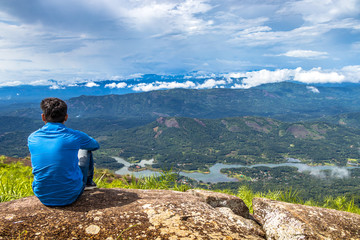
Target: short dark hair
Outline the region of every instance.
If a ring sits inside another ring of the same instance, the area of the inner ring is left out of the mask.
[[[41,101],[41,102],[40,106],[47,122],[56,122],[61,123],[65,121],[65,118],[67,114],[67,104],[62,100],[58,98],[46,98]]]

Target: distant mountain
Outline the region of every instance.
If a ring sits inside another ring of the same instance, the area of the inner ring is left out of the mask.
[[[335,163],[345,164],[345,158],[342,152],[346,150],[352,152],[342,139],[350,139],[343,134],[349,134],[350,138],[357,137],[357,131],[353,132],[344,127],[332,125],[337,124],[353,127],[359,126],[360,118],[360,89],[358,85],[339,87],[309,86],[295,83],[283,82],[284,83],[268,84],[249,89],[213,89],[203,90],[177,89],[118,95],[92,96],[84,96],[68,99],[70,117],[67,126],[84,131],[95,137],[104,140],[108,146],[115,145],[111,142],[124,141],[113,138],[115,133],[119,136],[128,136],[130,132],[124,132],[125,129],[143,126],[154,121],[160,117],[181,117],[203,119],[221,119],[231,117],[255,116],[266,117],[288,122],[311,121],[320,119],[327,122],[335,132],[330,142],[325,141],[323,146],[317,145],[324,140],[313,140],[314,144],[303,145],[304,149],[319,147],[319,151],[311,151],[316,156],[304,155],[308,159],[314,158],[318,161],[330,158],[315,157],[319,154],[327,154],[334,153]],[[0,154],[23,156],[27,154],[26,139],[27,135],[41,126],[39,103],[31,104],[20,103],[15,105],[8,105],[0,110]],[[134,145],[130,152],[145,156],[151,156],[153,150],[146,143]],[[224,129],[223,125],[217,123],[216,127],[205,130],[194,129],[194,142],[203,143],[202,136],[207,136],[211,139],[207,132],[220,126]],[[136,135],[139,143],[144,139],[152,139],[153,135],[150,128],[145,136]],[[276,153],[277,145],[268,145],[267,149]],[[309,132],[314,131],[304,123],[297,123],[301,125],[305,124]],[[256,144],[262,145],[263,139],[259,138]],[[267,134],[262,136],[267,141],[271,135]],[[280,123],[283,128],[290,123]],[[279,141],[291,141],[282,137]],[[197,155],[192,155],[189,159],[196,159]],[[125,137],[130,143],[133,139]],[[279,156],[275,154],[273,160]],[[198,131],[204,131],[201,135]],[[338,149],[335,153],[332,149]],[[116,145],[117,151],[120,146]],[[207,156],[202,154],[202,158]],[[343,147],[343,151],[339,146]],[[275,150],[271,150],[273,146]]]
[[[269,84],[249,89],[214,89],[202,90],[180,89],[146,92],[134,94],[97,96],[82,96],[75,98],[71,98],[68,102],[71,115],[79,117],[91,117],[118,118],[125,119],[127,118],[138,119],[145,121],[151,121],[160,116],[177,116],[203,118],[208,118],[212,119],[219,118],[237,116],[261,116],[274,118],[287,121],[295,121],[313,119],[325,116],[353,112],[360,112],[360,87],[313,87],[292,83],[279,83],[275,84]]]
[[[120,95],[88,96],[82,96],[68,99],[70,118],[98,118],[115,119],[125,122],[137,122],[138,126],[153,121],[160,116],[176,116],[214,119],[219,118],[238,116],[258,116],[269,117],[285,121],[311,120],[329,116],[355,112],[360,112],[360,86],[354,85],[339,87],[310,86],[287,82],[263,85],[249,89],[209,89],[205,90],[181,89],[164,90]],[[40,113],[39,102],[35,104],[19,103],[0,107],[0,116],[14,116],[38,118]]]
[[[155,157],[158,162],[154,167],[170,167],[188,170],[204,169],[217,162],[235,163],[239,164],[273,163],[285,162],[287,157],[298,158],[309,164],[327,164],[346,165],[348,158],[358,159],[360,130],[351,129],[338,125],[334,125],[321,122],[309,122],[287,123],[268,118],[254,117],[240,117],[219,119],[215,120],[177,117],[160,117],[156,121],[144,126],[125,130],[114,131],[110,136],[100,136],[103,151],[132,160],[149,159]]]
[[[330,123],[337,124],[349,127],[357,128],[360,129],[360,112],[355,112],[353,113],[348,113],[332,116],[326,116],[320,119],[321,121],[325,121]]]
[[[42,99],[46,97],[56,97],[64,99],[68,99],[72,97],[76,97],[82,95],[96,95],[119,94],[123,94],[128,93],[134,91],[123,89],[117,89],[105,88],[104,86],[114,81],[104,81],[102,82],[96,82],[98,87],[86,87],[85,83],[80,84],[71,86],[63,86],[56,83],[52,86],[35,86],[25,85],[9,87],[0,87],[0,106],[3,106],[11,104],[21,104],[31,102],[31,103],[38,102]]]
[[[27,138],[30,134],[32,132],[40,128],[43,124],[40,118],[36,119],[25,118],[21,117],[16,117],[0,116],[0,155],[4,155],[14,157],[24,157],[28,155]]]
[[[76,82],[71,84],[65,82],[53,80],[48,80],[45,85],[25,85],[0,87],[0,107],[11,104],[15,104],[27,102],[37,102],[46,97],[58,97],[64,99],[68,99],[73,97],[77,97],[81,95],[90,95],[94,96],[114,94],[120,94],[135,93],[141,89],[134,90],[134,86],[143,84],[170,83],[176,82],[177,83],[184,83],[188,81],[192,81],[195,87],[195,82],[200,84],[209,79],[210,78],[217,80],[223,80],[223,87],[230,87],[231,85],[225,81],[224,76],[200,76],[194,73],[190,76],[178,75],[164,75],[148,74],[136,76],[129,78],[117,80],[112,80]]]

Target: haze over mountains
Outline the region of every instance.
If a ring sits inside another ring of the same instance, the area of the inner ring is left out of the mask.
[[[70,82],[53,80],[51,79],[43,82],[24,84],[7,84],[0,85],[0,105],[25,102],[36,102],[47,96],[54,96],[66,99],[83,95],[97,95],[120,94],[144,92],[159,90],[165,90],[178,88],[189,89],[202,89],[223,88],[246,89],[269,83],[292,82],[307,85],[312,91],[317,92],[316,86],[357,86],[357,79],[347,78],[343,75],[335,72],[331,73],[322,72],[318,69],[309,71],[291,70],[286,69],[273,71],[265,70],[242,73],[235,73],[221,74],[194,72],[184,75],[172,75],[138,74],[125,78],[110,80],[101,80],[97,81],[81,80]],[[295,73],[301,74],[297,78]],[[335,80],[333,75],[338,76]],[[357,74],[353,73],[354,77]]]
[[[109,93],[110,89],[103,87],[96,88],[78,87],[54,90],[28,86],[14,88],[12,92],[21,91],[28,93],[28,98],[21,98],[22,102],[28,99],[28,104],[18,103],[13,105],[11,100],[2,100],[1,115],[37,118],[40,112],[39,103],[43,97],[52,96],[64,97],[71,96],[78,96],[68,100],[70,118],[92,118],[97,117],[122,120],[133,119],[142,122],[150,122],[161,116],[176,116],[206,118],[218,118],[238,116],[264,116],[286,121],[296,121],[314,119],[346,113],[360,112],[360,85],[323,86],[312,86],[288,82],[279,83],[267,84],[248,89],[239,89],[219,88],[198,90],[192,89],[175,89],[116,95],[89,96]],[[86,94],[87,96],[79,96],[75,94]],[[7,91],[1,88],[2,91]]]
[[[332,124],[340,124],[346,127],[358,127],[360,123],[359,115],[360,109],[360,86],[356,85],[326,86],[311,86],[288,82],[263,85],[248,89],[234,89],[220,88],[199,90],[193,89],[175,89],[118,95],[90,96],[80,96],[67,100],[70,118],[67,124],[71,127],[87,132],[96,137],[113,135],[116,131],[133,127],[140,127],[153,122],[160,117],[182,117],[204,119],[219,119],[231,117],[256,116],[271,118],[287,122],[312,121],[325,121]],[[14,148],[9,148],[5,145],[1,148],[8,153],[23,156],[27,154],[26,143],[27,135],[41,126],[39,100],[35,103],[6,105],[2,107],[0,118],[2,124],[0,128],[0,142],[9,144]],[[34,90],[30,95],[39,97],[38,92]],[[198,129],[194,129],[193,135],[199,136]],[[18,140],[22,143],[16,146]]]
[[[82,96],[77,98],[73,98],[68,101],[71,110],[70,113],[79,117],[91,117],[98,116],[123,118],[128,117],[153,119],[157,116],[179,116],[205,118],[218,118],[236,116],[263,116],[275,118],[282,120],[288,120],[295,121],[318,118],[327,115],[333,115],[360,111],[360,87],[342,87],[338,88],[328,87],[320,87],[316,88],[292,83],[279,83],[277,84],[269,84],[249,89],[218,89],[198,90],[178,89],[135,94],[122,95],[120,96],[114,95],[94,97],[88,96]]]

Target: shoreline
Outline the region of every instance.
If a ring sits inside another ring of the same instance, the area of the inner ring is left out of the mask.
[[[320,166],[312,166],[301,161],[297,159],[290,159],[286,162],[269,164],[270,163],[247,165],[239,164],[217,163],[211,166],[208,171],[198,171],[200,170],[186,171],[187,170],[178,171],[174,170],[173,173],[178,173],[182,176],[188,177],[193,179],[197,181],[210,182],[214,183],[219,182],[229,182],[238,181],[241,179],[232,177],[224,173],[222,169],[241,168],[268,167],[272,168],[281,167],[295,167],[300,172],[308,171],[314,174],[321,171],[326,170],[334,172],[335,175],[340,173],[338,171],[345,171],[347,172],[351,170],[349,169],[360,168],[360,167],[353,166],[349,167],[345,166],[333,166],[329,164],[324,164]],[[143,165],[144,167],[135,171],[129,171],[128,168],[130,164],[124,160],[117,157],[116,159],[127,165],[120,169],[115,173],[120,174],[132,174],[137,177],[144,176],[149,176],[153,174],[160,174],[163,169],[154,168],[149,164]],[[147,162],[150,160],[145,160],[143,161]]]

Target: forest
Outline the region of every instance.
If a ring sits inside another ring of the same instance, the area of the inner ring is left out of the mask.
[[[346,166],[350,158],[358,161],[359,142],[360,130],[322,122],[310,122],[288,123],[268,118],[254,117],[238,117],[212,120],[206,119],[180,118],[161,117],[156,121],[145,126],[118,131],[113,133],[102,140],[104,147],[104,152],[111,151],[121,157],[133,162],[153,158],[158,162],[152,166],[156,168],[172,168],[176,170],[198,170],[207,171],[208,167],[218,162],[250,165],[260,163],[278,163],[285,162],[288,157],[299,159],[304,163],[312,165],[320,165],[331,164],[339,166]]]
[[[135,94],[96,96],[81,96],[67,100],[69,108],[69,119],[65,126],[86,132],[100,142],[101,147],[95,154],[96,167],[116,170],[123,166],[111,157],[116,156],[121,157],[134,164],[143,159],[156,159],[152,167],[158,170],[189,171],[207,172],[216,163],[252,165],[259,163],[284,163],[289,158],[295,158],[308,165],[330,165],[343,166],[359,164],[360,134],[360,94],[358,86],[332,87],[318,86],[319,93],[313,93],[304,85],[292,83],[264,84],[251,89],[219,89],[199,90],[181,89],[147,92]],[[228,188],[235,189],[245,184],[255,191],[271,189],[284,189],[291,188],[300,192],[303,197],[316,197],[317,193],[323,197],[329,190],[335,197],[340,194],[359,196],[358,170],[352,169],[349,178],[317,178],[305,172],[299,173],[296,169],[286,168],[256,169],[228,169],[225,173],[238,178],[240,182],[210,184],[190,182],[212,188]],[[13,157],[28,157],[27,138],[30,133],[42,127],[43,123],[40,118],[40,110],[38,104],[29,103],[7,106],[2,106],[0,113],[0,154]]]
[[[263,117],[237,117],[218,119],[204,119],[177,117],[160,117],[155,121],[143,126],[126,129],[117,127],[118,122],[108,120],[105,125],[89,119],[79,120],[75,124],[71,122],[67,125],[86,132],[97,139],[101,145],[101,149],[95,153],[99,166],[114,169],[120,166],[110,157],[118,156],[135,163],[141,160],[154,158],[157,162],[152,166],[159,169],[192,170],[208,171],[209,166],[219,162],[249,165],[260,163],[278,163],[285,162],[288,157],[299,159],[304,163],[312,165],[320,165],[331,164],[339,166],[346,166],[350,158],[353,163],[358,164],[360,143],[359,142],[360,130],[337,124],[316,121],[291,123]],[[0,117],[0,153],[7,156],[24,157],[28,155],[27,142],[27,137],[30,133],[43,125],[42,121],[27,119],[17,119],[13,117]],[[10,127],[8,123],[13,124],[13,129],[9,131]]]
[[[294,167],[276,167],[272,168],[268,167],[255,167],[253,168],[238,168],[222,169],[221,172],[226,174],[229,176],[238,178],[240,182],[224,183],[219,183],[211,185],[212,188],[217,189],[236,189],[241,186],[245,185],[254,191],[262,191],[262,192],[278,190],[286,190],[291,189],[297,192],[299,197],[305,200],[314,199],[312,200],[319,201],[328,196],[346,196],[355,199],[355,203],[360,206],[360,168],[350,169],[348,175],[332,175],[330,171],[323,171],[316,175],[312,174],[308,171],[300,172]]]

